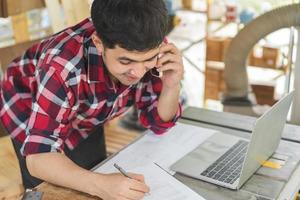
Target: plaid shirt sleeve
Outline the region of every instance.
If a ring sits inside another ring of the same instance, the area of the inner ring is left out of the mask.
[[[162,87],[162,83],[160,79],[149,75],[142,82],[137,85],[136,98],[136,104],[138,111],[140,122],[146,127],[150,129],[157,134],[162,134],[175,125],[175,123],[182,114],[182,107],[180,103],[178,103],[178,109],[176,114],[173,119],[168,122],[163,121],[160,117],[157,110],[158,102],[158,98],[160,94]]]
[[[32,113],[30,117],[26,131],[27,136],[20,153],[25,156],[31,154],[47,152],[62,152],[64,141],[69,133],[70,127],[69,121],[72,116],[72,111],[70,103],[71,97],[70,93],[64,82],[53,67],[42,67],[37,75],[37,92],[34,96],[33,102]]]

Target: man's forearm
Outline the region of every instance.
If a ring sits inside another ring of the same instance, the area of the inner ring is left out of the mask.
[[[179,108],[178,104],[179,102],[180,89],[180,85],[177,86],[173,88],[171,88],[163,87],[159,98],[158,105],[158,113],[161,119],[166,122],[171,120],[176,114]]]
[[[91,184],[92,180],[93,173],[78,166],[74,163],[67,157],[63,154],[57,153],[41,153],[39,154],[30,155],[26,157],[27,167],[31,175],[51,183],[69,188],[91,194],[92,193],[89,189],[89,185]]]

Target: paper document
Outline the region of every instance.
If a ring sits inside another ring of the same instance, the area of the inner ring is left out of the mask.
[[[176,126],[171,129],[166,133],[162,135],[157,135],[150,131],[149,131],[141,138],[118,153],[105,163],[93,171],[101,173],[109,173],[118,172],[112,164],[116,163],[128,172],[139,173],[144,174],[146,182],[150,187],[151,191],[151,195],[145,197],[146,200],[154,200],[162,199],[175,200],[179,199],[192,200],[204,199],[173,177],[174,172],[170,170],[170,166],[194,149],[209,137],[214,134],[216,130],[198,127],[181,123],[177,123]]]
[[[185,124],[181,123],[177,123],[176,126],[171,129],[166,133],[162,135],[157,135],[150,131],[143,137],[125,149],[119,152],[118,156],[122,166],[129,168],[146,165],[155,162],[172,174],[176,173],[170,169],[170,166],[194,149],[214,133],[216,132],[216,130],[203,128],[195,126]]]
[[[150,187],[150,193],[146,195],[143,199],[146,200],[166,200],[164,199],[173,200],[205,200],[203,198],[188,187],[173,177],[153,163],[146,166],[133,168],[129,169],[126,169],[126,171],[131,172],[142,174],[145,176],[145,180],[146,184]],[[96,171],[102,173],[108,173],[119,172],[113,166],[114,163],[112,159],[96,170]]]

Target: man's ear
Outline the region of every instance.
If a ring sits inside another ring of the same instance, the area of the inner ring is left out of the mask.
[[[95,45],[97,49],[99,54],[103,54],[102,53],[104,50],[104,46],[102,41],[96,34],[95,32],[93,35],[92,33],[92,38],[93,42]]]

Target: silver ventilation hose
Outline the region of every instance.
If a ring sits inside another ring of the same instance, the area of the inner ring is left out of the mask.
[[[224,77],[227,89],[224,95],[223,104],[234,104],[239,101],[240,100],[248,101],[248,78],[246,68],[247,57],[250,51],[253,47],[260,39],[277,30],[293,26],[300,26],[300,4],[293,4],[286,6],[280,7],[263,14],[252,21],[243,28],[236,36],[232,41],[229,47],[225,57],[225,66]]]

